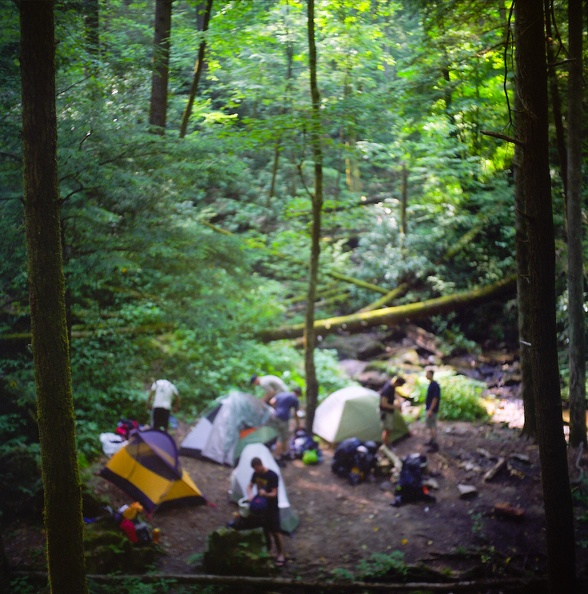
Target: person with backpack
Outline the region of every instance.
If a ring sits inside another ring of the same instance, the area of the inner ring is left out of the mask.
[[[254,471],[247,489],[247,496],[250,502],[250,511],[258,515],[265,535],[268,551],[272,551],[272,538],[275,544],[276,550],[275,564],[279,567],[285,565],[285,557],[283,551],[282,538],[280,530],[280,516],[278,502],[278,494],[279,476],[273,471],[265,467],[259,456],[251,459],[251,466]],[[253,493],[256,487],[257,494]]]
[[[441,390],[439,384],[433,379],[434,375],[434,370],[430,367],[426,372],[426,378],[430,381],[427,391],[425,405],[426,413],[425,424],[428,430],[430,439],[424,444],[429,447],[428,452],[433,453],[439,451],[439,446],[436,440],[437,432],[437,418],[441,395]]]
[[[406,380],[400,376],[396,376],[386,382],[379,392],[380,396],[380,402],[379,406],[382,430],[382,445],[387,447],[394,427],[394,414],[397,407],[395,403],[396,392],[396,388],[405,384]]]

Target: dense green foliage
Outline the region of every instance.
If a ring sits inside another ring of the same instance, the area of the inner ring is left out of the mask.
[[[484,420],[489,416],[481,400],[486,384],[482,382],[451,372],[440,372],[434,376],[441,388],[441,401],[439,413],[439,419],[458,421],[477,421]],[[420,376],[416,381],[414,393],[410,396],[417,402],[424,406],[429,382]]]
[[[255,330],[303,320],[310,227],[311,160],[305,3],[298,0],[216,2],[207,37],[206,67],[184,139],[177,136],[201,35],[196,28],[197,1],[175,0],[173,7],[167,134],[152,135],[148,126],[154,0],[100,2],[100,49],[94,52],[85,35],[84,2],[57,2],[59,166],[73,379],[80,452],[89,457],[97,448],[97,433],[112,430],[120,416],[146,421],[144,402],[151,380],[164,375],[178,385],[183,401],[182,415],[190,419],[211,400],[232,388],[247,389],[251,373],[274,373],[304,385],[300,350],[294,343],[261,344],[255,340]],[[318,317],[352,313],[381,296],[329,276],[334,271],[390,289],[405,281],[410,286],[402,301],[417,301],[496,281],[514,271],[514,208],[512,192],[512,145],[482,133],[508,133],[512,70],[511,55],[504,50],[508,13],[500,3],[325,0],[317,3],[317,43],[324,138],[325,198]],[[0,42],[0,117],[4,141],[0,156],[0,337],[29,332],[22,203],[18,15],[15,3],[2,3]],[[35,399],[31,355],[24,339],[1,343],[6,352],[0,360],[0,450],[35,442]],[[517,312],[511,307],[475,310],[424,322],[452,349],[471,348],[474,341],[513,339]],[[334,352],[321,351],[316,359],[322,396],[343,385]],[[402,167],[407,170],[407,228],[401,232]]]

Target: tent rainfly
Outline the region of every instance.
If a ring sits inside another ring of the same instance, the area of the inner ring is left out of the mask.
[[[379,410],[380,395],[373,390],[360,386],[350,386],[333,392],[317,407],[313,424],[313,433],[331,444],[339,443],[345,439],[355,437],[362,441],[381,441],[381,430]],[[395,441],[408,434],[409,430],[401,414],[394,414],[394,428],[391,439]]]
[[[274,471],[279,477],[278,490],[278,503],[280,514],[280,525],[283,532],[288,533],[292,533],[299,523],[298,517],[292,509],[287,496],[286,487],[278,464],[269,450],[263,443],[251,443],[246,445],[242,452],[238,463],[231,475],[231,482],[230,497],[232,501],[237,502],[247,495],[247,487],[250,483],[253,472],[251,465],[251,460],[255,457],[260,458],[264,466],[269,469]]]
[[[205,504],[206,500],[188,474],[181,468],[176,444],[170,434],[157,430],[144,430],[132,434],[127,445],[114,454],[99,474],[117,486],[132,498],[142,504],[149,514],[162,507],[184,504],[198,505]]]
[[[251,428],[261,428],[269,419],[272,413],[272,409],[260,399],[250,394],[234,391],[227,396],[216,401],[211,409],[203,416],[182,442],[180,448],[180,455],[203,457],[218,463],[233,466],[243,446],[240,442],[242,432],[246,434],[247,442],[254,441],[262,441],[266,444],[277,436],[274,429],[264,427],[263,431],[251,432],[245,431]]]

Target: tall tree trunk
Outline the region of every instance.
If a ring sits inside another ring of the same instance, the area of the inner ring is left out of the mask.
[[[188,125],[194,103],[197,93],[199,84],[205,64],[206,39],[205,34],[209,27],[213,4],[213,0],[207,0],[202,17],[202,35],[195,65],[193,78],[189,93],[188,102],[184,111],[182,118],[180,130],[180,138],[184,138],[187,132]]]
[[[24,196],[32,338],[44,498],[44,514],[47,542],[47,560],[51,592],[81,594],[86,592],[80,483],[75,440],[75,426],[66,321],[60,227],[60,208],[57,167],[57,130],[55,100],[55,48],[53,2],[46,0],[33,2],[20,2],[22,105],[23,117]]]
[[[529,250],[527,208],[525,201],[525,189],[526,185],[523,179],[525,172],[522,167],[523,157],[523,150],[521,144],[515,144],[514,153],[514,186],[515,208],[515,241],[517,273],[518,330],[520,349],[520,361],[522,378],[520,395],[523,401],[524,413],[524,424],[522,430],[522,434],[532,439],[536,439],[537,431],[536,410],[534,392],[534,378],[531,365],[531,345],[530,340],[531,330],[530,326],[531,298],[531,292],[529,262]],[[515,113],[520,113],[522,109],[519,93],[515,90],[514,105]]]
[[[548,109],[543,10],[542,0],[527,0],[515,3],[515,20],[517,79],[517,89],[523,109],[517,114],[516,125],[517,138],[522,142],[522,180],[525,199],[529,247],[530,319],[530,333],[529,338],[537,417],[537,428],[545,511],[549,586],[553,593],[573,593],[575,585],[575,551],[572,502],[562,421],[555,319],[555,253],[548,152]]]
[[[583,286],[584,282],[583,257],[582,206],[582,100],[583,94],[582,71],[582,19],[577,17],[582,13],[581,0],[568,0],[569,20],[569,54],[570,60],[568,84],[568,190],[567,209],[568,231],[568,278],[569,364],[570,434],[570,442],[572,446],[586,445],[586,390],[584,300]]]
[[[314,308],[317,287],[320,250],[321,221],[323,198],[322,146],[321,142],[320,99],[317,80],[317,55],[315,37],[315,9],[314,0],[307,0],[310,84],[310,89],[312,105],[311,140],[314,162],[314,192],[312,196],[312,225],[308,288],[304,335],[304,357],[305,361],[307,410],[306,422],[308,431],[312,431],[314,417],[318,400],[318,385],[314,357],[314,352],[316,341],[316,335],[314,327]]]
[[[155,11],[154,40],[154,49],[152,71],[152,80],[149,123],[154,127],[156,132],[162,135],[165,133],[167,112],[167,102],[169,67],[169,62],[171,43],[172,0],[156,0]]]

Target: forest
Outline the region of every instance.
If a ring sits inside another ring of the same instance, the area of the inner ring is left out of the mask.
[[[551,588],[571,593],[575,584],[571,503],[561,411],[562,399],[570,409],[570,444],[586,446],[584,296],[585,214],[582,68],[588,5],[580,0],[505,2],[398,0],[43,0],[5,0],[0,6],[0,118],[2,134],[0,157],[0,484],[16,503],[0,507],[0,527],[44,490],[47,533],[71,512],[73,528],[62,554],[79,560],[79,478],[101,452],[97,436],[124,417],[146,422],[145,404],[149,385],[160,376],[174,381],[182,397],[181,417],[190,421],[219,395],[247,387],[253,373],[273,374],[303,386],[310,425],[318,402],[349,382],[340,369],[336,339],[369,330],[383,333],[412,321],[437,337],[444,357],[501,346],[521,356],[526,435],[539,443],[544,481]],[[87,592],[82,572],[65,577],[54,552],[53,592]],[[64,468],[61,510],[52,518],[50,490],[56,466]],[[73,436],[56,458],[50,447],[60,433]]]

